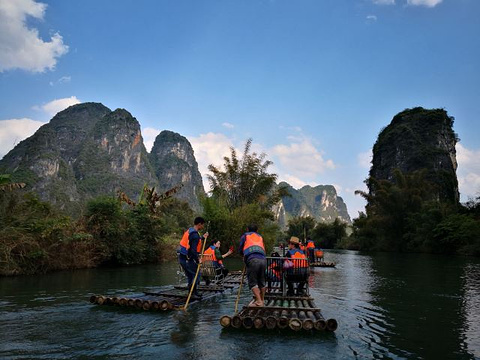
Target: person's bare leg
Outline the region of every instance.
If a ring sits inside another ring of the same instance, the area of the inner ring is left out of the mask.
[[[261,296],[261,291],[258,287],[254,287],[253,289],[252,287],[252,291],[255,297],[255,301],[253,305],[258,306],[263,306],[263,302]]]
[[[264,287],[260,289],[261,291],[261,299],[263,304],[265,303],[265,299],[266,287]]]

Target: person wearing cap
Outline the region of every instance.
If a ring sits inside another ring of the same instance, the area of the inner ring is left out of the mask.
[[[246,266],[248,282],[249,287],[254,295],[255,299],[251,304],[251,306],[264,306],[264,300],[266,289],[266,282],[265,275],[267,266],[265,249],[262,237],[257,233],[258,229],[257,225],[253,224],[248,226],[247,231],[241,238],[238,252],[244,256],[244,261]]]
[[[289,241],[289,249],[287,253],[286,252],[286,257],[293,260],[286,260],[293,262],[293,266],[287,269],[286,275],[286,279],[288,288],[287,295],[292,296],[295,294],[294,289],[294,283],[297,283],[297,295],[304,295],[304,287],[305,287],[308,275],[308,265],[307,258],[302,250],[300,250],[300,241],[298,237],[292,236]]]

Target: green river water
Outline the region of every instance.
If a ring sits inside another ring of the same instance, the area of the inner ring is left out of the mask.
[[[310,292],[326,318],[336,318],[340,326],[335,333],[302,333],[224,329],[219,324],[220,315],[233,313],[236,294],[229,293],[210,301],[193,305],[187,312],[148,312],[128,310],[124,308],[92,305],[88,301],[91,294],[126,295],[179,283],[178,266],[174,261],[164,264],[124,268],[109,268],[68,271],[43,275],[0,278],[0,359],[253,359],[443,359],[480,359],[480,259],[412,254],[366,254],[350,251],[326,252],[326,261],[338,262],[336,269],[315,269],[310,279]],[[227,266],[234,270],[242,267],[241,261],[226,259]],[[239,303],[246,304],[251,297],[245,288]]]

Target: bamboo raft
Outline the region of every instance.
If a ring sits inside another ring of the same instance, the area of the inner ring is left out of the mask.
[[[101,295],[91,295],[90,302],[97,305],[104,305],[124,307],[148,311],[164,311],[184,308],[188,295],[188,290],[187,286],[172,286],[157,292],[145,292],[141,294],[131,295],[123,297],[113,297]],[[197,298],[191,297],[190,304],[196,303],[214,298],[222,294],[227,291],[232,291],[236,289],[240,286],[242,275],[241,271],[233,271],[222,281],[213,281],[208,285],[198,285],[197,290],[203,297]]]
[[[245,306],[237,315],[231,316],[222,316],[219,323],[225,328],[231,327],[238,329],[242,328],[259,330],[264,328],[269,330],[278,329],[290,329],[294,331],[327,331],[334,332],[338,326],[336,319],[330,319],[326,320],[323,316],[320,309],[316,307],[312,297],[286,297],[265,295],[265,307]]]

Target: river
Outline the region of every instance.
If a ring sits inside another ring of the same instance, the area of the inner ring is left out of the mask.
[[[364,254],[352,251],[331,251],[326,253],[326,260],[339,263],[335,269],[315,269],[310,279],[310,292],[326,318],[336,318],[340,326],[335,333],[306,333],[251,331],[222,328],[219,323],[220,316],[233,313],[236,294],[231,293],[210,301],[194,305],[186,312],[153,312],[133,311],[125,308],[91,305],[88,300],[91,294],[122,295],[179,283],[178,265],[174,262],[164,264],[123,268],[109,268],[68,271],[43,275],[0,278],[0,359],[58,359],[71,358],[94,359],[277,359],[433,359],[480,359],[480,259],[416,254]],[[241,261],[227,259],[226,264],[233,270],[242,268]],[[240,304],[249,301],[249,293],[243,290]]]

